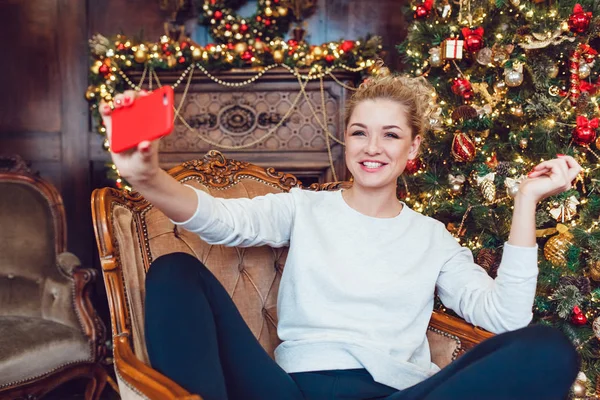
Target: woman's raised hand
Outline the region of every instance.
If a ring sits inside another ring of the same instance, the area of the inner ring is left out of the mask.
[[[582,168],[573,157],[564,155],[557,155],[557,158],[542,162],[533,168],[529,174],[527,179],[522,182],[519,187],[518,196],[523,196],[531,199],[536,203],[546,198],[568,190],[572,188],[572,183],[580,172]]]
[[[133,184],[137,182],[147,182],[153,179],[160,170],[158,159],[158,150],[159,140],[153,141],[142,141],[136,148],[119,153],[113,153],[111,150],[111,157],[121,176]],[[122,94],[119,94],[114,97],[113,102],[114,108],[126,107],[131,106],[137,97],[147,95],[147,91],[134,92],[136,91],[126,91]],[[99,105],[99,109],[105,126],[108,140],[110,145],[112,132],[112,125],[111,116],[112,110],[110,105],[102,100]]]

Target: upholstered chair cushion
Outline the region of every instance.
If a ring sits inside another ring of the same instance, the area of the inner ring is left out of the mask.
[[[89,341],[80,330],[56,322],[34,317],[2,316],[0,320],[0,372],[0,386],[17,381],[25,381],[74,362],[87,361],[93,361],[92,351]]]
[[[55,234],[53,222],[53,212],[47,200],[37,188],[22,182],[1,181],[0,186],[0,219],[2,227],[0,231],[0,316],[16,315],[45,318],[61,323],[76,329],[81,329],[72,305],[72,284],[59,270],[56,266]]]

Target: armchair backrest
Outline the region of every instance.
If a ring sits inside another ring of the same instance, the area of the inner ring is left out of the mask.
[[[71,305],[73,296],[71,285],[66,284],[57,265],[57,255],[65,251],[66,245],[66,226],[64,208],[60,195],[53,185],[30,172],[20,157],[2,158],[0,165],[0,315],[39,317],[56,321],[78,329],[80,325]]]

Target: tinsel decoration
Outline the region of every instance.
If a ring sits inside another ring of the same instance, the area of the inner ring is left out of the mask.
[[[478,253],[476,259],[476,263],[485,269],[490,277],[496,278],[498,268],[500,264],[501,259],[499,253],[494,249],[486,248],[482,248]]]
[[[482,177],[477,177],[476,179],[479,186],[482,194],[484,198],[487,202],[493,202],[496,198],[496,187],[494,183],[495,173],[491,172]]]
[[[573,236],[565,225],[559,224],[557,226],[558,234],[551,237],[544,246],[544,257],[553,264],[557,266],[565,266],[567,261],[566,258],[566,254],[569,246],[573,244]]]
[[[456,161],[461,162],[468,162],[472,161],[475,157],[476,153],[476,149],[475,145],[473,141],[468,134],[458,131],[460,132],[455,133],[452,143],[452,154]]]
[[[569,98],[572,106],[576,106],[576,105],[581,94],[582,89],[590,90],[589,84],[586,82],[582,82],[579,73],[579,68],[583,57],[584,61],[591,63],[597,54],[597,52],[588,45],[580,43],[569,58],[570,85],[569,92]]]

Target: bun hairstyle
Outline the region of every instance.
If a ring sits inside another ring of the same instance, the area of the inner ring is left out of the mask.
[[[393,75],[388,72],[382,73],[389,70],[384,67],[379,75],[367,78],[358,88],[353,94],[346,104],[345,117],[345,127],[347,128],[350,118],[355,108],[360,102],[368,100],[385,99],[394,101],[405,107],[407,122],[411,130],[411,135],[413,139],[418,135],[423,136],[430,126],[430,116],[434,111],[437,106],[435,102],[437,96],[435,90],[424,77],[418,77],[414,78],[406,75]]]

